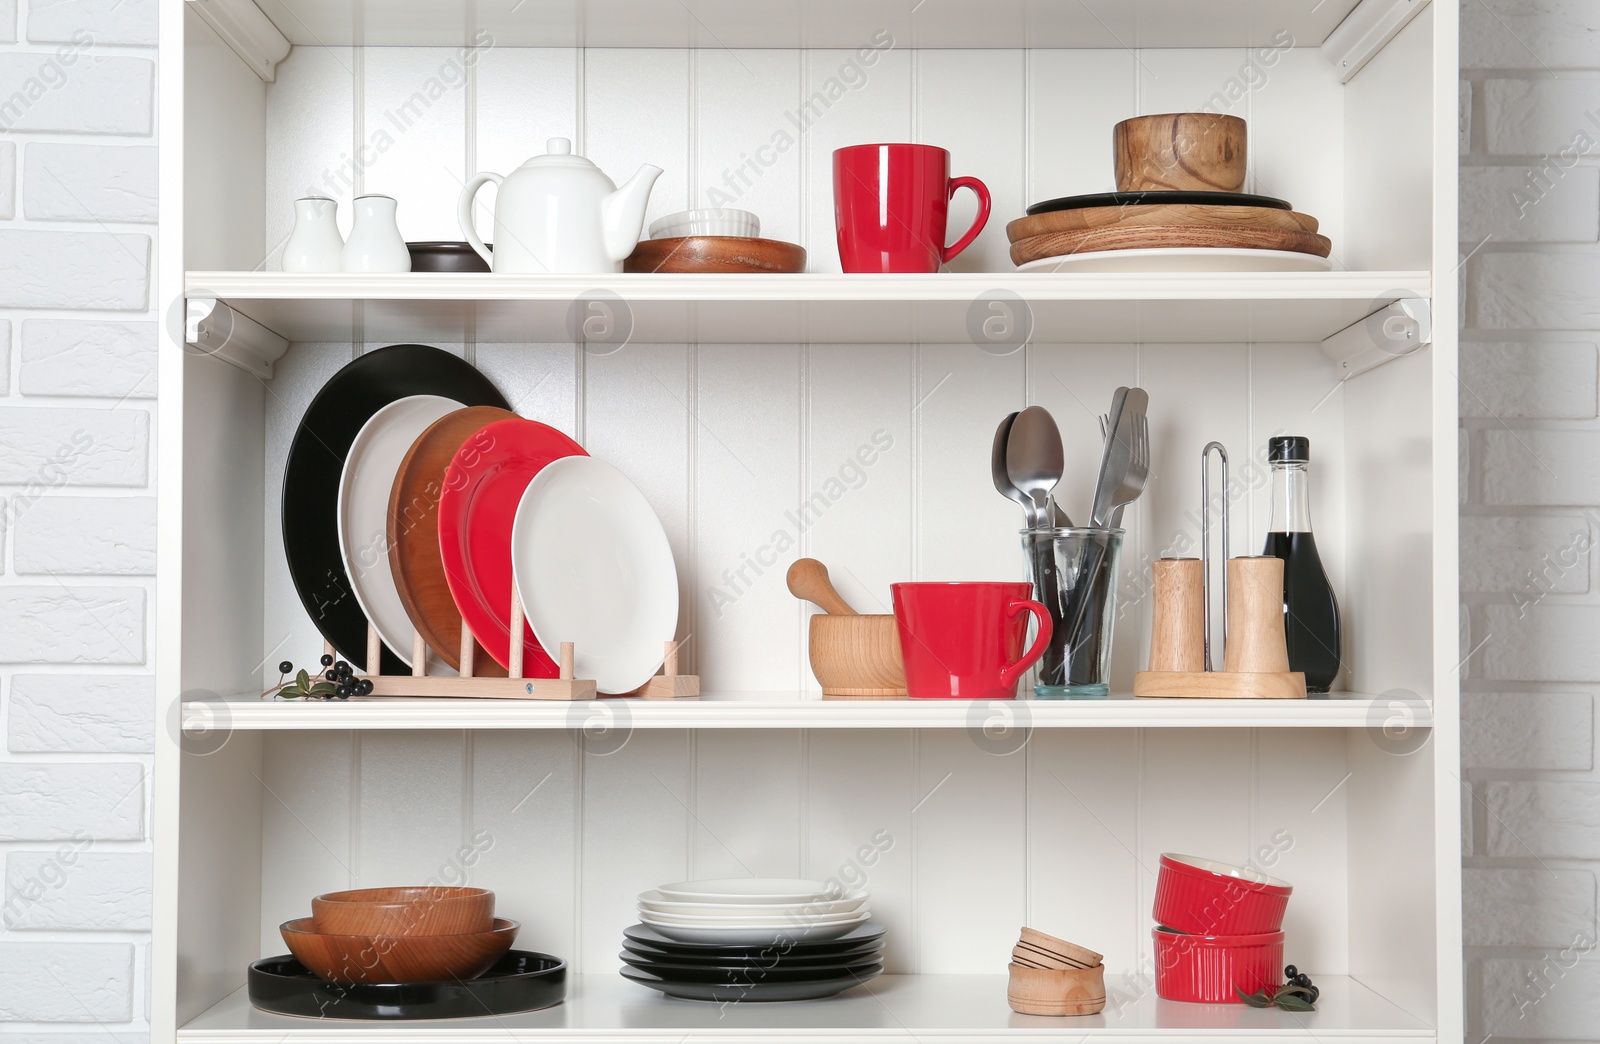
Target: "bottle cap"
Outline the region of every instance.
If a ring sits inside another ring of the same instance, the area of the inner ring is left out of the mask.
[[[1307,462],[1309,458],[1309,438],[1301,436],[1274,436],[1269,439],[1269,462]]]

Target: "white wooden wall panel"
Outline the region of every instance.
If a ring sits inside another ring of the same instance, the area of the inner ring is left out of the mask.
[[[470,884],[495,889],[498,915],[522,922],[517,944],[520,948],[575,956],[580,921],[576,888],[581,868],[577,846],[583,806],[579,772],[580,746],[575,733],[481,732],[472,736],[473,754],[470,828],[463,843],[471,848],[477,863],[468,868]]]
[[[543,153],[548,138],[565,136],[581,148],[579,113],[581,54],[578,50],[492,47],[478,51],[472,76],[473,142],[474,170],[507,175],[532,156]],[[491,239],[493,206],[481,206],[478,212],[485,240]],[[489,185],[478,195],[481,201],[492,202],[494,187]]]
[[[635,898],[639,892],[660,884],[686,879],[696,797],[692,792],[694,778],[688,770],[689,733],[677,731],[640,731],[627,735],[625,727],[591,739],[581,762],[584,790],[581,832],[580,936],[571,958],[585,972],[616,969],[622,929],[636,920]],[[610,708],[594,708],[575,713],[604,713]]]
[[[1149,909],[1141,884],[1156,858],[1139,850],[1144,804],[1141,788],[1142,743],[1134,730],[1083,732],[1043,730],[1034,732],[1027,745],[1028,873],[1028,924],[1048,934],[1077,941],[1102,953],[1107,969],[1107,991],[1126,987],[1119,978],[1151,963]]]
[[[457,197],[470,171],[466,171],[468,74],[457,48],[380,49],[368,50],[364,56],[361,138],[378,154],[376,160],[362,170],[363,186],[366,193],[389,195],[398,199],[397,222],[408,242],[461,239],[456,213]]]
[[[645,225],[661,216],[689,208],[693,147],[690,114],[690,51],[651,49],[592,49],[585,52],[583,117],[585,153],[620,186],[647,162],[663,169],[651,193]]]
[[[705,730],[693,735],[694,803],[689,875],[696,879],[756,876],[794,878],[803,871],[805,785],[804,734],[796,731],[740,730]]]
[[[795,117],[799,102],[801,52],[777,50],[731,50],[712,48],[692,52],[695,99],[692,146],[695,151],[690,208],[729,207],[751,211],[760,217],[763,237],[803,243],[801,188],[806,153]],[[737,106],[737,113],[730,115],[730,106]]]
[[[1212,100],[1214,95],[1225,88],[1230,78],[1236,76],[1248,57],[1244,48],[1226,48],[1203,48],[1143,49],[1137,51],[1138,75],[1137,111],[1142,114],[1205,111],[1210,103],[1210,111],[1223,111],[1249,119],[1248,100],[1241,100],[1228,110]]]
[[[356,883],[364,887],[421,883],[445,874],[466,835],[470,783],[466,733],[373,733],[361,735],[356,800],[360,823],[354,839]]]
[[[1027,801],[1018,799],[1029,787],[1026,756],[1020,751],[1004,754],[993,752],[982,742],[982,726],[976,723],[967,731],[927,730],[919,735],[916,778],[920,804],[915,814],[915,897],[918,931],[916,961],[921,973],[963,973],[983,961],[998,967],[1017,940],[1018,927],[1027,922]],[[975,716],[995,709],[1004,715],[1010,708],[985,702],[972,704]]]
[[[1011,268],[1004,224],[1025,209],[1026,142],[1025,69],[1022,50],[977,51],[931,50],[915,52],[915,117],[913,140],[938,145],[951,152],[951,176],[975,176],[987,186],[992,198],[992,213],[984,230],[968,248],[948,264],[953,271],[1006,271]],[[951,199],[946,244],[953,243],[970,226],[978,211],[974,194],[962,188]]]
[[[1249,92],[1250,191],[1286,199],[1299,211],[1317,217],[1320,231],[1334,242],[1335,269],[1351,267],[1345,261],[1343,168],[1344,162],[1344,95],[1336,86],[1335,70],[1315,47],[1302,45],[1292,49],[1258,48],[1248,51],[1251,72],[1236,75],[1253,77],[1258,85]]]
[[[795,687],[800,674],[801,650],[781,638],[793,633],[799,607],[785,585],[785,570],[795,556],[788,516],[800,505],[800,349],[784,345],[743,346],[701,345],[695,348],[698,376],[693,434],[696,497],[693,505],[698,567],[693,574],[682,568],[695,603],[697,661],[704,686],[723,689]]]
[[[1031,203],[1066,195],[1115,190],[1109,127],[1136,114],[1138,51],[1109,49],[1077,52],[1042,50],[1023,53],[1028,73],[1026,103],[1028,114],[1025,201]],[[1003,224],[1017,215],[1000,213],[994,218]]]
[[[265,204],[267,268],[281,269],[281,251],[294,225],[293,200],[306,195],[329,196],[338,200],[342,230],[349,231],[350,199],[361,191],[356,170],[360,154],[356,132],[355,99],[359,84],[356,65],[360,51],[349,48],[297,47],[277,69],[277,78],[267,91]]]
[[[313,732],[300,734],[269,734],[264,737],[265,748],[260,777],[262,834],[266,840],[261,853],[261,944],[264,955],[284,952],[279,926],[289,919],[310,916],[310,897],[359,885],[352,847],[353,825],[360,818],[351,811],[356,788],[353,771],[357,737],[348,732]]]

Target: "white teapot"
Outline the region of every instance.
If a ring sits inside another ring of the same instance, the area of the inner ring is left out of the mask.
[[[646,163],[620,189],[589,159],[573,155],[570,139],[550,138],[546,154],[531,158],[508,177],[486,172],[474,175],[465,185],[459,198],[458,220],[465,239],[496,273],[591,273],[620,271],[623,259],[633,252],[641,235],[649,194],[662,169]],[[477,232],[473,215],[474,197],[483,184],[492,181],[498,184],[492,253]]]

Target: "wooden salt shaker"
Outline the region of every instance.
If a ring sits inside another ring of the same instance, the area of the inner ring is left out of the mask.
[[[1153,573],[1154,602],[1152,634],[1148,670],[1154,672],[1203,672],[1205,668],[1205,630],[1204,578],[1202,563],[1199,558],[1164,558],[1154,562]]]
[[[1275,556],[1235,557],[1227,561],[1227,636],[1224,671],[1231,673],[1269,674],[1289,672],[1283,611],[1283,561]]]

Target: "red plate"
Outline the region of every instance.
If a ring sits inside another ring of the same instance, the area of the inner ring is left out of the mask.
[[[517,508],[528,483],[549,462],[563,457],[587,454],[581,446],[560,431],[542,423],[514,417],[487,425],[465,441],[447,469],[439,506],[438,523],[441,556],[448,586],[462,617],[484,649],[502,666],[508,666],[510,645],[509,621],[512,584],[511,534]],[[523,672],[525,677],[557,677],[557,664],[538,643],[529,625],[523,624]]]

